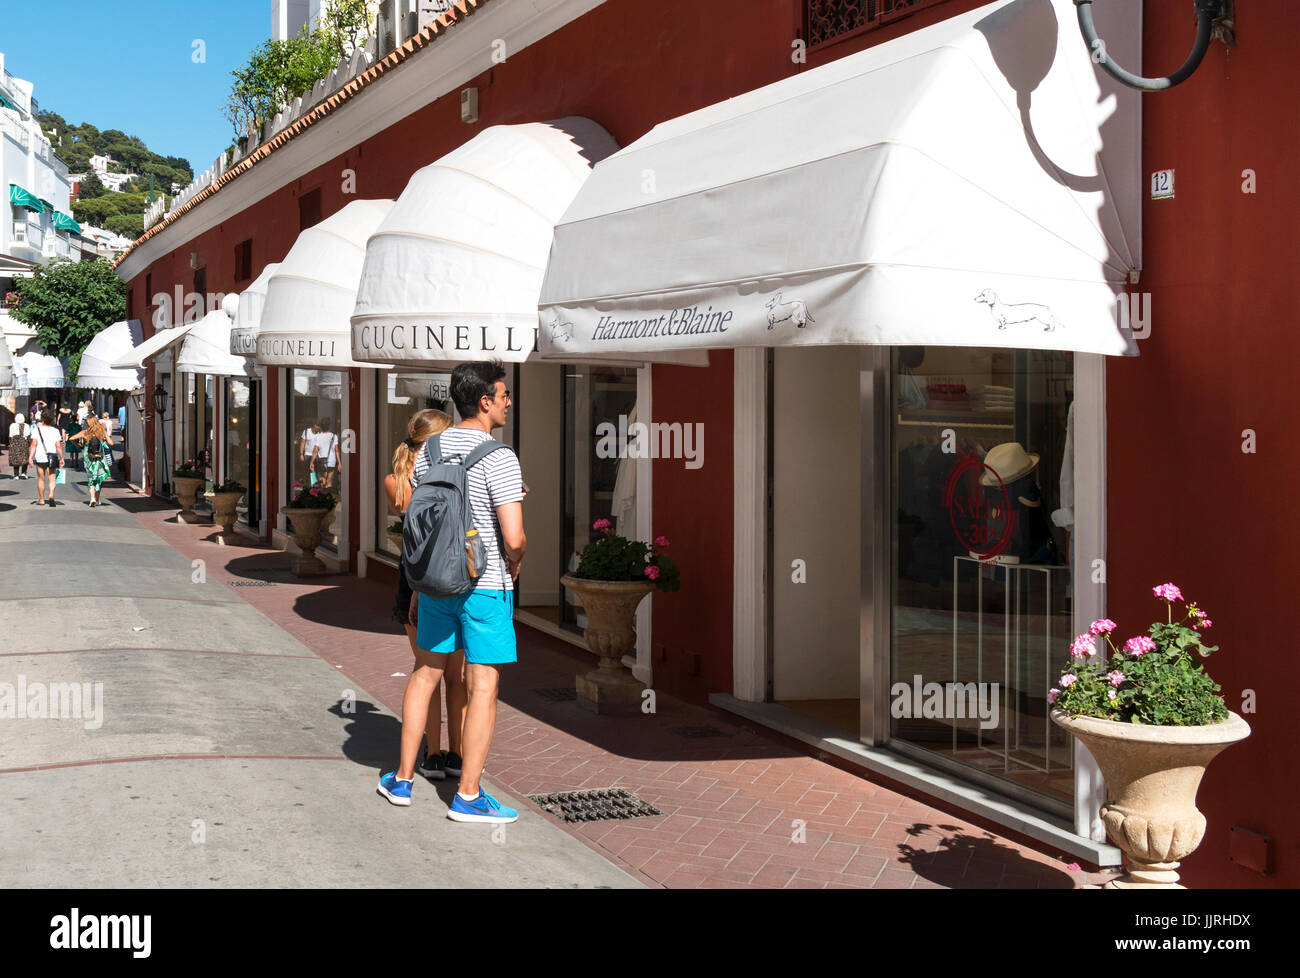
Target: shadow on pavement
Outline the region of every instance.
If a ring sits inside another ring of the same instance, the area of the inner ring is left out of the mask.
[[[298,597],[294,604],[294,612],[309,621],[334,627],[369,633],[404,634],[403,629],[386,614],[392,607],[392,590],[371,582],[352,579],[346,586],[328,587]],[[370,592],[365,595],[375,601],[380,594],[387,604],[382,615],[370,613],[371,602],[367,601],[363,606],[358,604],[358,592]]]
[[[359,700],[342,700],[327,709],[331,714],[346,721],[343,731],[346,737],[341,746],[344,756],[358,764],[375,770],[377,775],[393,769],[397,765],[401,725],[395,717],[381,712],[371,702]]]
[[[960,888],[995,886],[1001,888],[1046,888],[1073,889],[1077,882],[1068,872],[1022,856],[1016,848],[1002,844],[991,833],[976,836],[963,832],[959,826],[915,823],[906,830],[908,835],[919,838],[926,833],[944,832],[937,849],[927,850],[904,843],[899,844],[900,861],[911,868],[918,876],[945,887]],[[1004,868],[1005,875],[994,879]]]

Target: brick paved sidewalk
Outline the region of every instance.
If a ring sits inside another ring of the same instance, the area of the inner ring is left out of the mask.
[[[1114,874],[1067,870],[1068,857],[1032,848],[858,774],[809,757],[802,746],[726,713],[659,696],[655,716],[598,717],[580,710],[574,702],[548,699],[547,691],[573,688],[574,674],[594,668],[594,658],[546,634],[518,626],[519,664],[503,670],[497,729],[487,769],[494,780],[520,795],[588,788],[623,786],[660,809],[664,816],[562,827],[617,864],[652,884],[673,888],[1069,888],[1107,880]],[[110,487],[105,494],[188,558],[205,558],[210,582],[262,581],[276,586],[237,588],[244,599],[398,714],[411,662],[406,638],[389,618],[393,596],[387,587],[348,575],[300,581],[291,575],[289,554],[253,547],[220,547],[211,541],[213,528],[169,523],[177,509]],[[417,782],[416,803],[439,804],[432,788]]]

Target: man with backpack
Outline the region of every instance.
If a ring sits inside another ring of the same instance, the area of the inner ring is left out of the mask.
[[[516,821],[518,814],[481,790],[479,783],[494,731],[501,664],[516,662],[513,589],[526,548],[522,517],[522,477],[516,453],[491,439],[491,430],[505,426],[511,400],[500,361],[461,364],[452,372],[451,395],[463,422],[428,439],[415,464],[404,532],[403,554],[409,581],[416,594],[417,645],[421,651],[407,687],[417,685],[417,694],[404,700],[403,725],[412,724],[413,737],[403,736],[400,768],[381,777],[377,791],[395,805],[409,805],[417,751],[425,717],[416,715],[422,702],[425,709],[452,652],[465,649],[468,702],[462,739],[462,771],[459,788],[447,816],[456,821],[503,823]]]

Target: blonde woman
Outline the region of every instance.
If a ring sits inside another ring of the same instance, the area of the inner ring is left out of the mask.
[[[415,659],[403,701],[400,764],[397,771],[381,780],[377,791],[395,805],[410,805],[411,783],[416,772],[430,780],[443,780],[448,774],[459,776],[461,768],[461,738],[468,699],[464,676],[465,661],[463,649],[443,656],[419,648],[415,623],[417,599],[407,582],[405,564],[399,560],[399,578],[393,616],[404,627]],[[395,451],[392,462],[393,472],[383,480],[390,511],[403,519],[410,501],[415,461],[427,439],[451,427],[452,419],[441,411],[426,409],[416,413],[408,423],[407,437]],[[439,688],[445,672],[447,681],[448,751],[441,751],[441,697]],[[422,734],[427,738],[427,750],[422,760],[415,762]]]
[[[78,433],[69,437],[68,442],[82,441],[84,445],[85,471],[87,472],[91,507],[99,507],[102,487],[109,474],[111,455],[110,451],[113,441],[104,421],[91,414],[87,417],[86,428]]]

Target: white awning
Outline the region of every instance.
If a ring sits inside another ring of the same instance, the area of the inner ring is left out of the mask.
[[[141,368],[116,368],[112,366],[115,361],[131,354],[142,339],[142,326],[139,319],[114,323],[98,333],[90,342],[83,353],[78,368],[77,387],[105,390],[129,391],[141,386],[144,380]]]
[[[1136,352],[1131,335],[1117,327],[1117,296],[1140,263],[1140,96],[1100,73],[1080,38],[1072,0],[1003,0],[672,121],[599,164],[557,227],[540,304],[540,350],[552,360],[576,354],[726,347],[865,344],[1022,347],[1120,354]],[[1109,4],[1095,12],[1113,57],[1130,67],[1140,64],[1140,4]]]
[[[254,375],[255,367],[247,358],[229,353],[230,335],[233,325],[228,309],[217,309],[207,314],[185,337],[176,354],[175,370],[179,373],[199,373],[212,375],[241,377]],[[232,310],[239,298],[234,294],[226,297]]]
[[[607,131],[587,118],[573,117],[551,122],[496,126],[486,129],[438,161],[417,171],[368,243],[352,321],[351,355],[362,362],[424,367],[491,358],[517,363],[536,358],[537,308],[554,228],[597,162],[618,149]]]
[[[157,330],[154,334],[136,345],[134,349],[112,361],[110,366],[116,368],[141,368],[149,360],[168,352],[185,338],[188,333],[198,325],[198,321],[190,323],[185,323],[170,328]]]
[[[0,333],[0,388],[12,388],[14,381],[12,357],[9,350],[8,344],[2,333]]]
[[[66,381],[66,371],[60,360],[45,353],[37,346],[13,358],[14,387],[19,389],[64,388]]]
[[[256,357],[256,338],[265,304],[268,284],[271,277],[280,267],[280,263],[269,263],[249,287],[239,295],[239,301],[233,329],[230,334],[230,353],[239,356]]]
[[[257,341],[257,362],[262,365],[319,368],[376,367],[352,360],[350,319],[365,257],[366,242],[393,206],[392,200],[364,200],[352,202],[322,222],[301,232],[277,271],[270,278]]]

